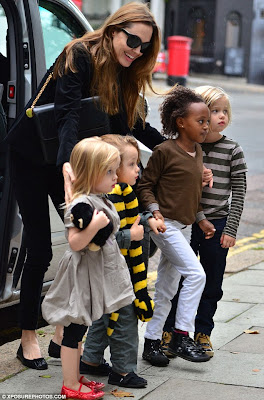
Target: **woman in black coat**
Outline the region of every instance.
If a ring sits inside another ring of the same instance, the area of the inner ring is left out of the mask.
[[[57,166],[45,165],[36,133],[25,129],[22,137],[10,136],[12,155],[12,178],[25,230],[27,255],[24,265],[21,283],[20,311],[22,332],[21,343],[17,355],[23,364],[31,368],[46,369],[48,365],[41,355],[35,331],[39,314],[41,294],[44,276],[52,258],[48,197],[49,195],[58,211],[60,204],[64,202],[64,193],[62,169],[64,169],[66,186],[71,178],[67,171],[67,165],[72,149],[78,140],[79,111],[82,98],[95,95],[100,97],[101,107],[110,117],[111,133],[132,134],[151,149],[163,140],[159,132],[145,123],[144,104],[140,95],[145,96],[145,90],[148,85],[152,91],[151,77],[160,46],[160,33],[153,16],[145,4],[133,2],[123,6],[107,19],[101,28],[69,43],[58,58],[53,69],[53,79],[43,94],[42,101],[50,102],[55,99],[55,111],[60,145],[58,153]]]

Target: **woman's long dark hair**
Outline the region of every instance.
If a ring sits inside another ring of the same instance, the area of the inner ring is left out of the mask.
[[[131,2],[123,6],[107,18],[102,27],[93,32],[87,32],[83,37],[73,40],[65,46],[54,67],[54,78],[61,76],[69,71],[77,72],[74,62],[75,52],[81,48],[91,54],[92,62],[94,65],[94,71],[90,91],[92,95],[99,95],[102,107],[110,116],[120,112],[119,85],[122,89],[123,99],[127,115],[129,127],[131,130],[139,114],[144,121],[144,102],[140,101],[139,96],[140,91],[144,96],[147,84],[153,92],[152,83],[152,73],[160,47],[160,33],[153,16],[146,4],[134,2]],[[128,68],[123,67],[117,62],[113,48],[112,39],[112,33],[121,28],[125,28],[136,22],[144,23],[153,27],[153,32],[150,45],[141,57],[137,58]]]

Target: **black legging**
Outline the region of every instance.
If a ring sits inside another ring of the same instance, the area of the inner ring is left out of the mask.
[[[81,342],[84,335],[87,329],[87,326],[75,324],[71,323],[68,327],[64,327],[64,334],[62,342],[62,345],[68,347],[75,349],[79,348],[78,347],[78,343]]]
[[[48,196],[50,196],[54,205],[63,219],[63,210],[59,210],[59,205],[64,202],[64,183],[62,173],[54,166],[37,166],[26,160],[14,152],[11,157],[12,162],[11,167],[11,175],[20,212],[22,216],[26,238],[26,248],[27,252],[22,275],[21,283],[20,306],[20,321],[21,329],[28,330],[35,330],[37,327],[37,323],[40,311],[40,304],[44,275],[48,268],[52,259],[51,236]]]

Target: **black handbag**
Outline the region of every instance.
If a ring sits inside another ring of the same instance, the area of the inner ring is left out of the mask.
[[[52,73],[50,73],[40,90],[32,104],[26,111],[27,117],[31,119],[34,125],[34,128],[39,138],[42,150],[44,161],[47,164],[56,164],[59,142],[55,119],[54,108],[54,103],[47,104],[36,106],[37,103],[52,77]],[[81,99],[81,104],[79,124],[78,135],[78,140],[96,135],[100,136],[104,134],[110,133],[110,125],[109,116],[100,109],[99,96],[92,97]]]

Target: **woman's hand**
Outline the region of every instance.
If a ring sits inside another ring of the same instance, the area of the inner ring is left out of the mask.
[[[69,162],[67,162],[63,164],[63,168],[62,170],[64,178],[64,182],[65,198],[65,202],[67,206],[70,202],[72,197],[72,185],[75,180],[75,177],[72,170],[71,166]]]

